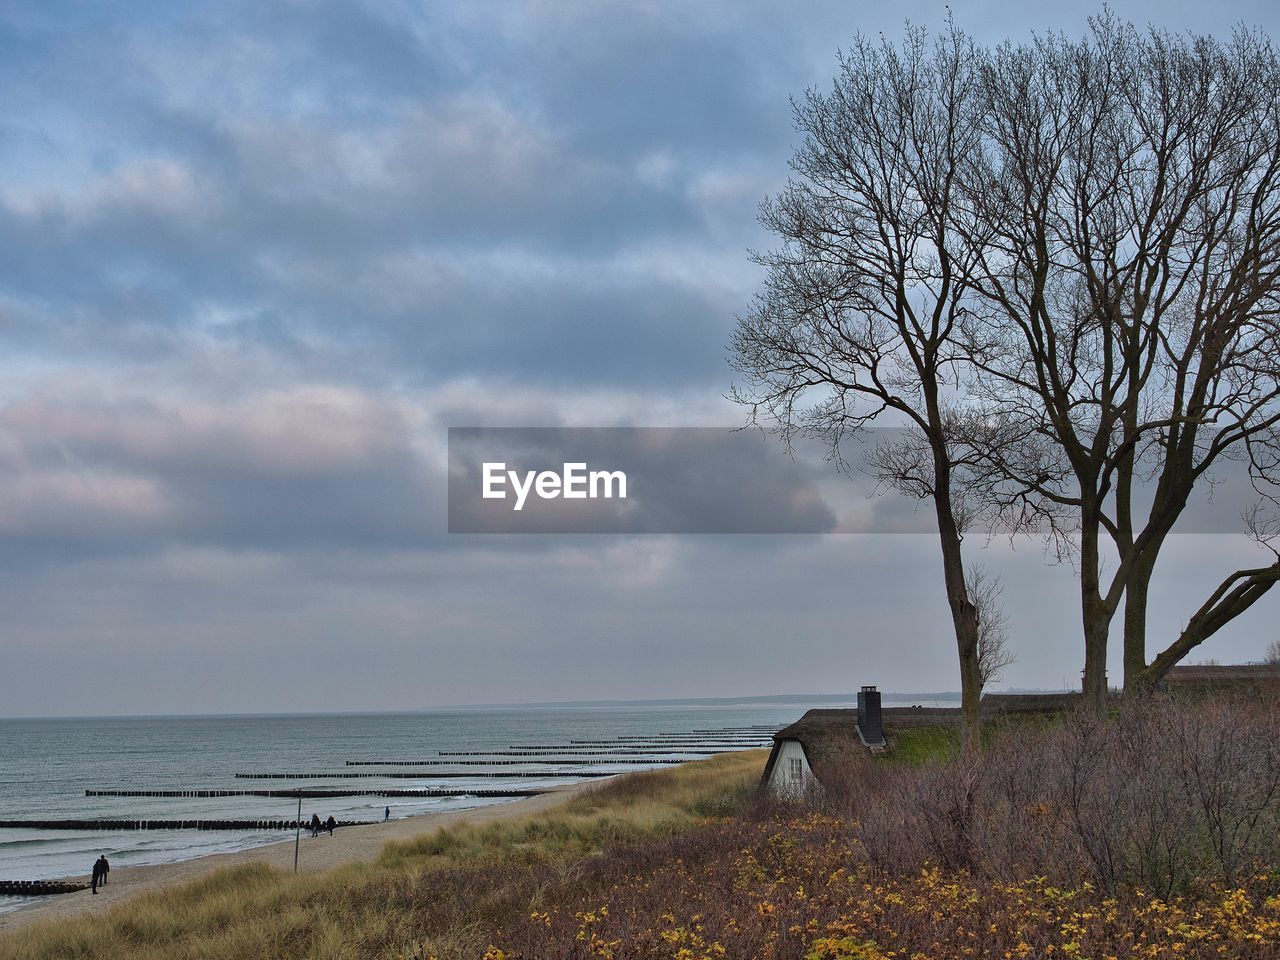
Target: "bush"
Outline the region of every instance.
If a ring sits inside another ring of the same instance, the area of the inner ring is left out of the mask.
[[[1106,719],[1082,711],[1068,716],[1063,723],[1031,735],[1026,730],[1002,732],[979,756],[906,768],[880,769],[864,779],[853,802],[858,816],[857,834],[874,864],[900,874],[917,870],[923,862],[1012,882],[1044,875],[1065,883],[1091,882],[1110,892],[1136,886],[1163,896],[1186,892],[1199,879],[1233,884],[1273,864],[1280,838],[1280,713],[1252,704],[1206,703],[1189,710],[1163,699],[1127,703]],[[851,803],[850,794],[834,801]]]

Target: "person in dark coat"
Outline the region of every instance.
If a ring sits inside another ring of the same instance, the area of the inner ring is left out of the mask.
[[[92,892],[95,896],[98,892],[98,887],[100,883],[105,883],[105,876],[108,869],[107,862],[105,856],[101,855],[93,865],[92,872]]]
[[[389,821],[390,813],[389,805],[384,808],[384,822]]]
[[[102,865],[102,871],[101,882],[104,886],[107,882],[108,876],[110,869],[110,864],[104,853],[100,858]]]
[[[336,820],[331,814],[327,819],[325,826],[330,836],[333,835],[336,825]]]
[[[322,828],[322,824],[318,814],[313,814],[310,826],[312,838],[317,837]]]

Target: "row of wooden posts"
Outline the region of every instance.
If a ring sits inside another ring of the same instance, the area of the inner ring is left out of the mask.
[[[0,880],[0,895],[11,896],[42,896],[69,893],[87,889],[88,884],[78,882],[45,880]]]

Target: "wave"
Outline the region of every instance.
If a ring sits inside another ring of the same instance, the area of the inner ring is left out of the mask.
[[[0,851],[16,848],[26,848],[58,844],[69,838],[63,837],[46,836],[10,839],[0,837]]]

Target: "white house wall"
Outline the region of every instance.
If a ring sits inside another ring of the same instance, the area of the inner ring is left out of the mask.
[[[778,744],[776,758],[770,776],[769,787],[775,794],[783,796],[798,796],[815,785],[813,772],[800,742],[796,740],[784,740]]]

